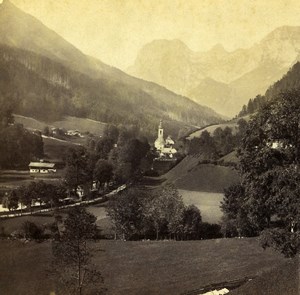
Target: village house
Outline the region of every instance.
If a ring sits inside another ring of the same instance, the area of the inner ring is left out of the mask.
[[[31,173],[39,173],[43,174],[52,173],[56,173],[57,171],[56,166],[55,168],[55,163],[52,163],[40,161],[41,162],[30,162],[29,167],[30,174]]]

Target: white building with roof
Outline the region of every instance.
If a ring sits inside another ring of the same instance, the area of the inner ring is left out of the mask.
[[[55,163],[52,163],[40,161],[41,162],[30,162],[29,167],[30,174],[31,173],[40,173],[44,174],[51,173],[56,173],[57,169],[56,171]]]
[[[161,120],[158,129],[158,136],[154,143],[154,145],[159,154],[160,158],[170,158],[172,159],[177,152],[177,150],[173,147],[175,143],[171,137],[172,136],[168,136],[165,141],[164,136],[164,131],[162,126],[162,122]]]

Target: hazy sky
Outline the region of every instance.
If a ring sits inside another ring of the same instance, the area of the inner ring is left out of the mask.
[[[58,33],[85,53],[94,56],[111,65],[124,69],[133,63],[139,49],[145,44],[155,39],[180,39],[188,45],[193,51],[203,51],[207,50],[217,43],[221,43],[227,50],[233,50],[240,47],[248,47],[258,41],[275,28],[284,25],[300,25],[300,0],[294,0],[148,0],[11,0],[15,5],[38,18],[46,25]]]

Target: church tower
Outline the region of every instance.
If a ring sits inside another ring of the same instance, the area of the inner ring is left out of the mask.
[[[160,122],[158,130],[158,138],[164,139],[163,138],[163,131],[162,124],[162,120],[160,120]]]
[[[162,150],[164,147],[165,142],[163,137],[163,133],[162,120],[160,120],[160,123],[158,129],[158,136],[154,144],[156,149],[158,150]]]

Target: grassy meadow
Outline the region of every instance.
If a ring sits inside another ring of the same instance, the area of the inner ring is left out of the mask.
[[[103,132],[106,124],[101,122],[85,118],[79,118],[70,116],[66,116],[63,120],[52,122],[43,122],[32,118],[19,115],[14,115],[16,122],[23,124],[25,128],[31,129],[38,130],[42,131],[46,126],[66,129],[67,130],[78,130],[82,133],[89,132],[93,133],[95,135],[99,136],[103,135]]]
[[[239,181],[239,176],[236,170],[232,167],[227,167],[218,165],[210,164],[200,164],[197,156],[186,156],[181,162],[160,178],[164,178],[166,181],[175,183],[177,188],[186,190],[204,192],[208,192],[223,193],[225,187],[227,187]]]
[[[223,129],[224,129],[227,127],[231,128],[232,130],[233,135],[234,133],[235,135],[238,130],[238,126],[237,123],[240,118],[236,118],[238,119],[233,119],[227,122],[219,124],[211,125],[197,130],[189,134],[190,135],[186,138],[189,140],[190,140],[196,137],[199,138],[204,130],[208,131],[211,134],[219,127]],[[243,117],[244,120],[249,121],[250,119],[250,115],[247,115]]]
[[[93,263],[99,266],[105,281],[105,286],[108,290],[108,295],[154,294],[169,295],[175,295],[195,290],[210,284],[249,277],[260,276],[266,272],[289,262],[277,253],[270,250],[265,251],[259,247],[257,240],[253,238],[249,239],[224,239],[180,242],[170,241],[149,242],[145,241],[135,242],[127,242],[108,240],[101,240],[91,245],[94,253]],[[32,242],[25,244],[19,241],[0,240],[0,251],[6,255],[0,255],[0,285],[1,293],[9,295],[28,294],[36,295],[47,294],[54,290],[54,280],[48,277],[46,270],[50,268],[51,256],[51,242],[36,243]],[[275,291],[274,295],[284,295]],[[260,292],[250,294],[269,294]],[[289,282],[295,285],[296,281]]]
[[[196,137],[199,138],[204,130],[208,131],[211,134],[219,127],[223,129],[224,129],[227,127],[231,128],[232,129],[232,133],[235,134],[237,131],[237,122],[236,120],[232,120],[232,121],[221,124],[212,125],[201,129],[194,132],[190,134],[187,138],[189,140],[190,140]]]

